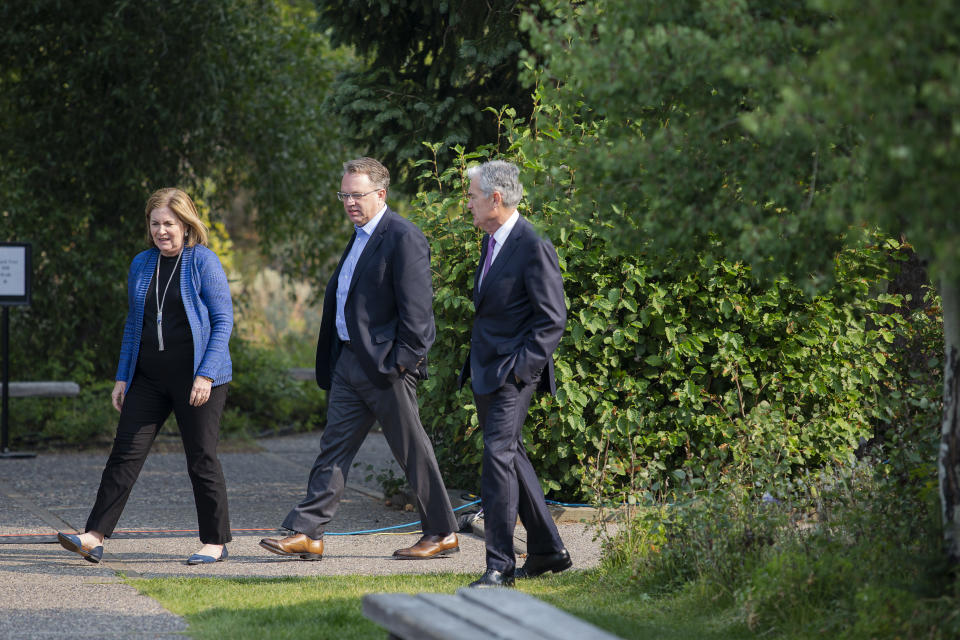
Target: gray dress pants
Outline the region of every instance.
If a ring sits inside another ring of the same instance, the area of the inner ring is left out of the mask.
[[[417,498],[417,505],[424,534],[442,534],[457,531],[457,523],[439,469],[433,449],[420,420],[416,392],[417,378],[415,373],[407,372],[400,376],[392,386],[386,389],[378,388],[368,380],[352,351],[345,347],[337,360],[328,397],[327,423],[321,438],[321,450],[310,472],[306,497],[284,518],[283,527],[317,539],[322,537],[324,529],[336,513],[354,457],[374,422],[378,421],[394,456],[406,474],[407,479]]]

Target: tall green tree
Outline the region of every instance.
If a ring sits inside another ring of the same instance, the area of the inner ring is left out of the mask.
[[[542,13],[540,0],[491,0],[483,3],[470,0],[317,0],[320,27],[327,30],[334,45],[349,45],[355,49],[364,62],[338,77],[326,104],[344,125],[343,133],[352,142],[383,161],[403,178],[409,161],[426,156],[420,141],[443,142],[442,150],[459,143],[467,147],[498,143],[496,121],[483,113],[486,107],[512,105],[522,117],[531,114],[531,83],[520,78],[519,55],[528,45],[528,37],[518,29],[520,17],[524,12]],[[442,151],[444,161],[451,157]]]
[[[863,229],[877,226],[892,234],[902,234],[930,262],[942,301],[945,332],[944,405],[939,463],[945,546],[952,561],[960,561],[960,261],[960,227],[953,194],[960,174],[957,145],[960,134],[960,18],[948,0],[928,0],[910,5],[886,0],[865,5],[847,0],[823,0],[771,3],[742,0],[662,2],[626,0],[608,0],[574,6],[559,2],[549,5],[558,12],[556,20],[528,20],[535,56],[528,65],[545,69],[548,101],[601,128],[601,143],[572,152],[568,168],[582,185],[589,185],[592,200],[581,203],[580,217],[587,220],[596,209],[612,225],[608,237],[622,252],[702,246],[719,239],[725,255],[750,261],[758,274],[788,274],[814,288],[829,278],[839,244],[855,239]]]
[[[569,161],[588,199],[579,204],[585,218],[596,208],[612,224],[606,233],[612,245],[628,253],[641,249],[660,253],[703,250],[719,236],[730,258],[752,260],[755,272],[771,277],[787,272],[815,282],[829,277],[830,259],[843,244],[836,225],[828,225],[811,209],[820,202],[811,197],[833,181],[832,169],[817,159],[819,141],[808,135],[756,135],[741,125],[745,115],[767,113],[779,105],[783,69],[801,69],[816,54],[817,45],[810,31],[827,18],[806,8],[803,0],[779,3],[685,0],[670,3],[606,0],[577,6],[557,1],[555,18],[541,22],[528,15],[524,25],[532,30],[534,49],[526,64],[544,82],[544,102],[598,128],[598,143],[571,148]],[[822,153],[841,141],[834,130]]]
[[[813,1],[812,5],[832,18],[815,32],[822,48],[810,66],[784,87],[782,103],[767,127],[758,121],[758,131],[781,126],[809,135],[819,135],[821,122],[829,122],[855,133],[854,145],[839,149],[834,161],[847,188],[833,190],[825,205],[827,216],[852,225],[871,224],[902,233],[931,263],[931,270],[942,305],[944,331],[943,408],[938,466],[941,511],[946,551],[953,565],[960,563],[960,216],[956,202],[956,186],[960,180],[960,16],[954,4],[946,0],[929,0],[906,4],[888,0],[870,4],[869,10],[850,0]]]
[[[321,261],[324,238],[330,235],[323,208],[336,201],[328,193],[341,154],[334,128],[319,108],[326,88],[342,58],[331,55],[325,39],[314,31],[310,5],[298,7],[285,2],[242,0],[226,4],[170,0],[88,0],[66,3],[52,0],[3,3],[0,14],[0,239],[33,242],[35,259],[34,304],[14,313],[14,371],[31,377],[94,374],[112,376],[126,302],[126,270],[132,255],[146,247],[143,203],[154,188],[176,185],[189,189],[208,214],[240,191],[249,195],[263,239],[279,253],[289,254],[303,263]]]

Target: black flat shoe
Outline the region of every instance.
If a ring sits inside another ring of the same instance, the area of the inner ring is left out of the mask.
[[[545,554],[529,554],[526,561],[522,567],[516,570],[515,575],[517,579],[533,578],[548,572],[558,573],[564,571],[572,566],[572,561],[567,550],[563,549],[557,552]]]
[[[62,547],[69,551],[77,553],[90,563],[98,563],[102,560],[103,550],[102,545],[89,549],[84,548],[80,540],[79,536],[72,534],[66,534],[58,532],[57,536],[58,540]]]
[[[501,587],[510,587],[514,585],[514,572],[506,573],[491,569],[487,569],[483,575],[477,580],[469,584],[469,587],[478,588]]]

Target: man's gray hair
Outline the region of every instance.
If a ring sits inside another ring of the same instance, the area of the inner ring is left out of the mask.
[[[504,207],[511,208],[516,207],[523,195],[523,187],[519,180],[519,168],[514,164],[500,160],[494,160],[469,168],[466,173],[468,178],[475,182],[480,190],[485,196],[490,197],[495,191],[501,194]]]

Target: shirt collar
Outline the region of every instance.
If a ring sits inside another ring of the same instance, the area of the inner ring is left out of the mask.
[[[514,210],[510,217],[494,232],[493,237],[499,247],[503,245],[503,244],[518,221],[520,216],[518,211]]]
[[[362,231],[369,236],[371,236],[385,213],[387,208],[386,203],[384,205],[377,214],[377,215],[360,228],[355,225],[356,232]]]

